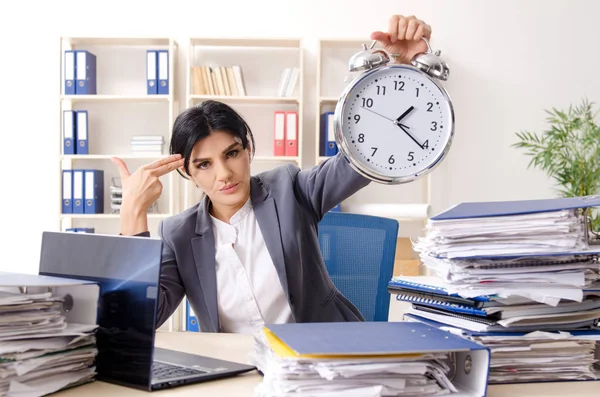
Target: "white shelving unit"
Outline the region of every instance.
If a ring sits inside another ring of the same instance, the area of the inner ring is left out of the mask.
[[[334,112],[339,96],[358,73],[349,71],[348,62],[354,54],[362,50],[362,45],[370,45],[371,41],[367,39],[351,38],[321,38],[317,44],[316,92],[315,127],[315,157],[318,163],[326,159],[321,152],[322,143],[321,130],[321,114],[328,111]],[[431,203],[430,192],[430,175],[409,184],[392,186],[382,185],[374,182],[351,197],[341,205],[343,212],[345,206],[363,204],[404,204]],[[403,218],[395,218],[402,222],[416,222],[420,225],[425,219]]]
[[[59,230],[75,227],[94,227],[97,233],[119,234],[119,214],[112,212],[110,204],[110,191],[111,179],[119,177],[118,169],[110,160],[114,155],[123,159],[132,173],[142,165],[158,159],[163,156],[134,154],[131,150],[130,139],[135,135],[160,135],[164,137],[163,155],[167,154],[171,128],[177,111],[175,72],[179,55],[177,45],[172,38],[62,37],[60,45],[60,61],[61,65],[58,148],[60,155],[59,186],[62,186],[62,169],[100,169],[104,171],[104,214],[62,214],[62,197],[58,200]],[[89,95],[65,95],[64,81],[65,59],[64,55],[66,50],[87,50],[96,56],[96,75],[97,93]],[[63,120],[62,115],[64,110],[88,110],[88,138],[89,154],[65,155],[63,151]],[[168,50],[168,65],[169,95],[147,95],[146,52],[150,50]],[[158,221],[179,211],[178,186],[172,173],[162,178],[163,192],[158,202],[158,213],[149,213],[150,232],[155,233]]]
[[[252,174],[287,163],[292,162],[302,167],[303,116],[303,87],[304,73],[302,40],[290,38],[189,38],[186,89],[186,107],[192,107],[206,100],[217,100],[229,105],[241,114],[251,128],[256,143],[255,154],[252,165]],[[195,88],[193,67],[210,67],[213,71],[221,67],[228,68],[239,67],[244,92],[241,96],[237,86],[227,94],[213,90],[213,94],[199,93]],[[298,156],[275,156],[273,151],[274,127],[274,111],[295,111],[298,115],[298,129],[297,144]],[[293,93],[289,96],[278,96],[278,88],[283,69],[293,67],[299,68],[298,78]],[[188,208],[198,202],[200,192],[190,183],[184,182],[183,208]]]

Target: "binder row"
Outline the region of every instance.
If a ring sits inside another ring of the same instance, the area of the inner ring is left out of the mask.
[[[63,154],[67,155],[84,154],[89,154],[88,131],[88,110],[65,110],[63,113]]]
[[[293,157],[298,156],[298,113],[295,111],[275,111],[274,126],[274,156],[289,156]]]
[[[97,59],[96,55],[86,50],[66,50],[64,53],[64,91],[66,95],[96,95],[98,91],[97,82]],[[146,57],[146,82],[148,95],[169,95],[169,50],[147,50]]]
[[[169,95],[169,54],[168,50],[147,50],[147,69],[146,73],[147,85],[147,95]]]
[[[96,68],[97,64],[96,55],[86,50],[66,50],[64,53],[64,90],[66,95],[92,95],[97,93],[96,72]]]
[[[320,150],[320,155],[325,157],[334,156],[338,153],[338,149],[337,144],[335,139],[334,124],[334,112],[326,112],[321,114],[321,120],[320,143],[321,141]]]
[[[70,169],[68,170],[63,170],[62,193],[62,214],[97,214],[104,213],[104,171],[92,169]]]

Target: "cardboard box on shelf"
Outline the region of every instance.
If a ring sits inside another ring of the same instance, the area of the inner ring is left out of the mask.
[[[397,239],[395,259],[393,275],[396,276],[400,275],[413,276],[421,275],[421,262],[418,254],[413,249],[411,239],[403,237]]]

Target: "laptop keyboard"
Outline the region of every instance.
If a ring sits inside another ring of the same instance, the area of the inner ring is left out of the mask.
[[[183,367],[166,363],[154,361],[153,364],[153,371],[152,375],[153,379],[163,379],[179,377],[183,377],[191,375],[197,375],[207,373],[206,371]]]

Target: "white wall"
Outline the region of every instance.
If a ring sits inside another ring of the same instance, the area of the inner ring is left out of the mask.
[[[315,39],[321,37],[367,37],[372,30],[386,30],[389,16],[395,13],[414,14],[433,25],[433,47],[441,49],[452,70],[447,86],[456,107],[456,137],[450,154],[433,175],[433,212],[463,201],[533,198],[553,196],[552,183],[540,172],[526,169],[528,158],[510,146],[514,141],[514,133],[522,128],[541,132],[545,125],[545,109],[553,106],[564,108],[585,96],[594,101],[598,99],[600,80],[596,75],[600,52],[597,41],[600,2],[571,0],[521,1],[513,0],[491,1],[464,0],[442,1],[355,0],[249,1],[238,0],[220,1],[122,1],[54,1],[12,2],[11,9],[3,2],[0,42],[3,53],[0,64],[2,133],[4,149],[0,158],[3,174],[1,202],[3,226],[0,231],[1,270],[36,271],[41,231],[56,229],[59,191],[58,167],[59,135],[59,36],[169,36],[181,40],[191,36],[279,36],[302,37],[306,39],[305,67],[314,68]],[[314,72],[312,68],[305,81],[306,142],[303,149],[306,161],[312,161],[314,150]],[[182,41],[179,76],[185,75],[185,41]],[[176,82],[179,93],[184,93],[184,78],[179,77]]]

